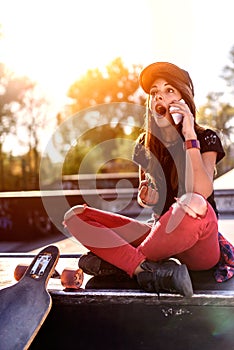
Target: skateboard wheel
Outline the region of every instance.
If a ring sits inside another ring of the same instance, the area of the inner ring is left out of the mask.
[[[84,277],[82,269],[77,269],[68,268],[64,269],[61,275],[61,284],[67,289],[76,289],[76,290],[80,288],[83,282]]]
[[[29,266],[29,265],[24,264],[20,264],[18,265],[17,265],[14,271],[14,277],[16,281],[18,281],[22,278],[26,271]]]

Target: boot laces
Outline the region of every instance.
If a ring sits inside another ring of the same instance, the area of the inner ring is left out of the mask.
[[[171,269],[163,269],[163,268],[160,270],[154,271],[154,276],[153,280],[155,281],[155,287],[157,287],[157,292],[159,292],[159,290],[166,290],[171,292],[175,291],[175,289],[173,283],[173,270]]]

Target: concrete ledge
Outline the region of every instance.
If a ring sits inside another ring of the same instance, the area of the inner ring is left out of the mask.
[[[96,349],[113,350],[133,349],[140,350],[150,350],[154,349],[161,350],[198,350],[202,349],[211,350],[230,349],[234,348],[233,332],[234,328],[234,311],[233,296],[208,296],[200,294],[188,299],[175,295],[162,295],[159,300],[157,295],[143,293],[102,291],[96,292],[83,292],[65,297],[62,292],[56,293],[52,292],[53,304],[51,311],[30,349],[47,349],[48,343],[52,345],[51,349],[57,349],[83,348],[90,350]]]

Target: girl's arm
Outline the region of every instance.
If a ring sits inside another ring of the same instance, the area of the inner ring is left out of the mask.
[[[196,192],[202,194],[206,199],[212,194],[213,190],[213,180],[215,168],[217,153],[212,151],[201,154],[199,149],[195,148],[191,148],[186,150],[186,169],[185,180],[186,192]]]
[[[202,195],[207,198],[212,194],[213,190],[213,177],[214,177],[217,153],[213,151],[207,152],[201,154],[199,148],[190,148],[185,150],[186,154],[185,182],[186,192],[196,192]],[[182,107],[183,117],[183,125],[182,130],[185,140],[185,141],[192,140],[197,140],[197,135],[195,131],[194,122],[194,118],[189,108],[185,103]]]

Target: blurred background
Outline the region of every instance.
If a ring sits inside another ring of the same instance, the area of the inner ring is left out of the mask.
[[[87,190],[92,188],[92,175],[99,174],[98,187],[105,189],[115,187],[120,175],[102,177],[101,174],[125,174],[129,182],[121,187],[137,188],[136,166],[131,160],[132,146],[143,125],[145,94],[138,87],[138,75],[143,67],[153,62],[160,61],[172,62],[189,71],[195,86],[195,98],[197,109],[197,120],[201,124],[217,130],[222,140],[226,155],[217,168],[216,179],[227,173],[234,168],[234,43],[232,26],[233,1],[208,0],[201,2],[194,0],[85,0],[32,1],[28,0],[0,0],[0,216],[0,227],[3,237],[12,227],[14,207],[12,201],[17,199],[18,194],[12,193],[10,202],[8,192],[48,190],[79,190],[78,175]],[[40,195],[31,192],[28,196],[31,210],[26,223],[37,222],[41,230],[47,230],[48,220],[38,214],[39,209],[32,206],[33,198]],[[22,226],[25,218],[21,218]],[[97,187],[96,181],[93,188]]]

